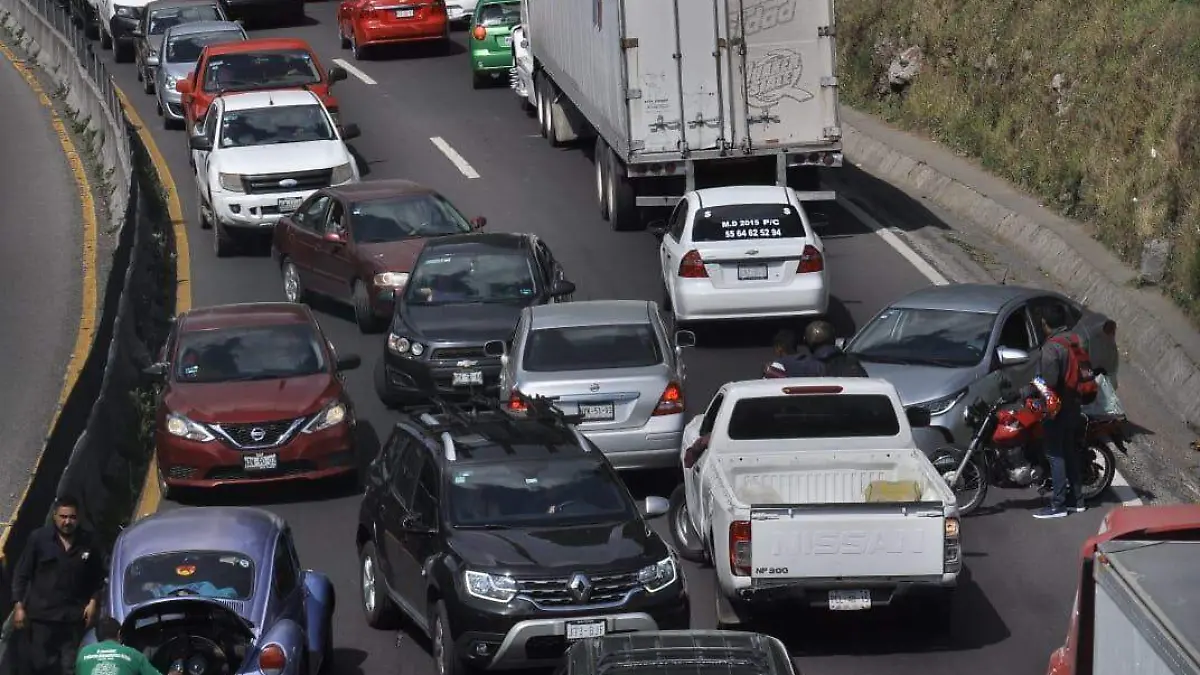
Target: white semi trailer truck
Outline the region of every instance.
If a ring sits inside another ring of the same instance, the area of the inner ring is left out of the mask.
[[[822,203],[835,199],[833,191],[821,191],[817,168],[841,167],[842,155],[837,86],[833,0],[522,0],[522,24],[513,36],[515,62],[510,84],[538,118],[542,134],[554,145],[595,139],[596,196],[601,214],[617,230],[640,230],[648,222],[640,208],[674,207],[685,190],[732,184],[791,184],[803,201],[816,203],[810,212],[819,223]]]

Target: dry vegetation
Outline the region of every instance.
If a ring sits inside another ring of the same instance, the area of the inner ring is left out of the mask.
[[[1164,237],[1172,243],[1166,287],[1193,316],[1200,316],[1200,6],[1193,0],[841,0],[838,7],[838,31],[843,101],[900,125],[927,133],[1042,198],[1047,206],[1092,225],[1096,236],[1125,260],[1137,263],[1145,240]],[[915,45],[922,53],[920,72],[902,92],[886,85],[888,68],[897,54]]]

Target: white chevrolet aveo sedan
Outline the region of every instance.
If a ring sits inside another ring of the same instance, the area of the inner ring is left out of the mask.
[[[830,296],[822,244],[792,188],[772,186],[734,186],[694,190],[685,194],[667,221],[650,228],[661,238],[660,259],[666,306],[672,311],[677,326],[695,322],[825,315]]]

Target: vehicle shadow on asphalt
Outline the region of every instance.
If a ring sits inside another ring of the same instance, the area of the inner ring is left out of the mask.
[[[362,667],[368,657],[367,652],[358,649],[341,647],[334,647],[332,655],[330,672],[339,675],[361,675],[365,672]]]
[[[702,349],[726,349],[771,348],[776,334],[785,328],[794,331],[798,340],[802,340],[803,332],[812,318],[790,318],[766,320],[742,320],[738,322],[698,324],[687,327],[697,335],[698,347]],[[831,295],[827,312],[823,318],[833,324],[837,336],[849,338],[858,330],[847,305],[859,303],[855,301],[844,301]],[[753,377],[762,373],[753,373],[746,376]]]
[[[419,60],[437,58],[448,58],[467,53],[466,47],[452,39],[447,47],[443,49],[436,45],[418,43],[410,44],[380,45],[373,48],[369,60],[376,61],[405,60]]]
[[[754,623],[739,628],[767,633],[783,641],[793,657],[817,656],[878,655],[972,650],[999,643],[1010,637],[1010,631],[982,590],[975,584],[968,566],[960,576],[953,614],[949,621],[926,612],[921,599],[913,598],[906,605],[862,612],[825,612],[791,607],[760,615]],[[939,624],[953,626],[952,634],[939,628]]]
[[[871,207],[869,211],[874,214],[886,214],[885,224],[909,233],[931,226],[947,231],[952,229],[918,200],[901,190],[851,164],[847,163],[837,170],[822,170],[822,181],[843,195],[862,195]],[[844,222],[855,220],[847,216],[839,219]]]

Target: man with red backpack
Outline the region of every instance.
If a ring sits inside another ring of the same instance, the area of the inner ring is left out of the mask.
[[[1068,330],[1068,318],[1064,308],[1057,303],[1043,307],[1039,319],[1045,337],[1035,381],[1025,389],[1024,396],[1043,397],[1041,390],[1048,387],[1051,398],[1057,397],[1059,401],[1057,413],[1048,413],[1043,423],[1043,449],[1050,465],[1052,489],[1050,505],[1033,513],[1036,519],[1064,518],[1069,512],[1080,513],[1086,510],[1081,494],[1081,470],[1077,448],[1081,432],[1081,405],[1094,399],[1097,386],[1088,355],[1079,337]]]

